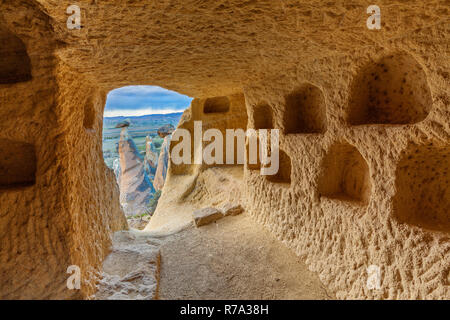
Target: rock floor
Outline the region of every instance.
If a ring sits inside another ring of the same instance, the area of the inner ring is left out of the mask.
[[[309,271],[303,261],[246,214],[230,216],[200,228],[190,227],[171,235],[164,236],[142,231],[123,231],[115,234],[112,252],[104,262],[104,277],[100,284],[95,299],[314,299],[334,299],[326,290],[315,273]]]
[[[157,239],[131,231],[119,231],[114,234],[112,251],[105,260],[103,264],[103,269],[102,278],[98,285],[98,290],[93,299],[106,300],[125,300],[129,299],[144,300],[157,299],[160,264],[160,250],[161,242]]]

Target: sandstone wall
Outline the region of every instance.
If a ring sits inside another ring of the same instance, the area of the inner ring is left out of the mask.
[[[262,100],[269,105],[272,113],[273,127],[281,129],[280,147],[289,157],[290,179],[273,183],[253,170],[246,170],[248,203],[247,209],[299,255],[305,258],[311,270],[319,272],[321,281],[340,298],[371,298],[400,299],[449,298],[450,247],[448,222],[450,218],[449,156],[450,148],[449,77],[442,69],[448,69],[448,61],[443,61],[437,50],[435,54],[401,42],[390,45],[372,47],[343,56],[320,59],[277,80],[278,88],[268,89],[266,80],[245,89],[249,109],[250,127],[254,127],[264,111],[259,106]],[[319,125],[314,133],[300,122],[293,132],[288,130],[289,122],[284,116],[292,107],[302,116],[302,103],[305,99],[316,112],[313,117]],[[369,265],[378,265],[381,270],[381,290],[369,290],[366,285]],[[306,85],[320,92],[320,99],[311,101],[309,92],[297,89]],[[289,105],[289,97],[294,92],[300,92],[297,103]],[[424,41],[426,30],[412,37],[414,41]],[[357,112],[361,120],[355,125],[351,122]],[[321,116],[326,111],[326,120]]]
[[[244,88],[249,117],[249,128],[262,129],[278,128],[281,133],[280,172],[274,177],[260,176],[259,167],[245,166],[247,210],[308,262],[311,269],[318,272],[322,281],[341,298],[361,298],[416,299],[449,297],[449,244],[448,240],[450,203],[449,171],[449,88],[446,74],[439,74],[441,60],[434,61],[416,54],[407,52],[403,47],[364,50],[354,55],[320,60],[311,66],[276,80],[280,88],[268,89],[266,80]],[[161,205],[148,229],[154,228],[161,217],[173,212],[171,219],[177,219],[174,209],[168,211],[164,204],[177,193],[182,195],[184,209],[188,211],[205,204],[204,198],[214,199],[213,194],[225,197],[230,193],[224,190],[212,194],[205,185],[221,184],[220,176],[216,174],[212,179],[207,165],[176,166],[171,163],[168,184],[162,195]],[[179,127],[190,127],[195,120],[205,120],[210,115],[205,110],[207,99],[193,101],[191,109],[186,112]],[[373,264],[381,268],[381,290],[370,290],[366,285],[368,274],[367,268]],[[435,65],[439,67],[434,77],[428,72]],[[219,128],[234,128],[233,122],[228,122]],[[206,127],[213,127],[219,123],[206,121]],[[246,199],[236,195],[234,201]],[[187,220],[189,215],[179,215]],[[208,205],[221,203],[210,201]],[[179,174],[187,174],[183,179]]]
[[[55,107],[57,96],[57,81],[55,74],[57,62],[51,53],[55,45],[51,38],[43,39],[35,34],[30,28],[44,32],[49,29],[47,17],[35,13],[35,6],[22,7],[23,17],[14,16],[14,8],[2,6],[0,21],[0,35],[2,46],[2,65],[0,91],[1,172],[10,179],[2,179],[0,194],[0,298],[34,298],[67,297],[75,295],[65,289],[66,267],[71,264],[70,251],[72,244],[69,234],[70,225],[68,195],[64,191],[65,176],[61,162],[57,160],[64,151],[64,140],[59,134],[58,122]],[[15,43],[13,48],[4,45]],[[6,65],[9,70],[4,72]]]
[[[239,202],[242,195],[244,165],[211,165],[194,163],[194,154],[199,150],[195,148],[194,121],[200,121],[202,133],[211,128],[220,130],[224,137],[224,149],[223,154],[225,163],[225,129],[246,129],[247,123],[247,111],[244,96],[241,92],[227,96],[215,97],[193,100],[190,107],[183,114],[177,129],[186,129],[190,134],[191,156],[191,164],[175,164],[170,161],[165,184],[154,215],[146,229],[151,230],[161,229],[170,230],[179,228],[192,222],[192,210],[210,206],[220,206],[230,202]],[[179,141],[170,140],[170,155],[176,145],[183,142],[181,137]],[[198,146],[204,147],[210,143],[203,141]]]
[[[68,210],[64,213],[70,219],[69,226],[69,233],[72,243],[69,254],[73,265],[78,265],[82,273],[83,282],[81,288],[81,293],[85,298],[95,292],[93,279],[96,277],[103,260],[109,252],[112,233],[116,231],[129,228],[119,201],[120,193],[113,170],[108,168],[104,162],[102,150],[102,117],[107,93],[98,90],[60,62],[57,69],[58,89],[58,95],[57,106],[61,135],[64,139],[64,153],[61,157],[61,165],[63,166],[65,179],[63,192],[67,194]]]
[[[68,31],[66,8],[73,3],[63,0],[3,0],[0,4],[0,43],[10,43],[12,48],[0,52],[10,58],[0,61],[0,109],[1,129],[0,147],[24,165],[21,171],[9,157],[0,163],[10,174],[0,177],[1,297],[84,297],[92,292],[92,285],[79,294],[65,290],[66,264],[79,264],[86,276],[91,267],[95,270],[105,253],[109,240],[108,231],[117,229],[124,223],[119,212],[118,191],[101,158],[101,116],[106,92],[120,86],[134,84],[159,85],[197,98],[183,117],[180,127],[208,117],[203,108],[208,98],[232,96],[243,92],[249,128],[273,127],[281,130],[282,170],[274,179],[262,177],[253,169],[240,166],[246,188],[239,199],[246,199],[246,210],[301,256],[339,298],[449,298],[449,147],[450,141],[449,14],[448,1],[381,1],[382,27],[380,31],[368,30],[366,25],[368,1],[280,1],[166,1],[77,1],[82,10],[82,29]],[[180,215],[187,220],[194,207],[208,203],[208,195],[234,197],[235,192],[220,192],[215,186],[229,167],[170,167],[160,203],[173,191],[181,191],[174,208],[169,205],[157,209],[153,227],[161,227]],[[368,265],[379,265],[382,273],[381,290],[369,291],[366,285]],[[234,113],[219,116],[210,125],[230,126]],[[166,214],[176,207],[178,215]]]
[[[118,202],[118,192],[113,173],[107,170],[102,158],[101,145],[101,125],[105,94],[95,89],[80,76],[76,76],[54,56],[61,44],[53,38],[48,16],[44,15],[33,2],[2,2],[0,20],[1,63],[0,78],[1,157],[0,224],[0,299],[65,298],[80,298],[92,293],[92,272],[96,272],[109,247],[111,232],[127,227]],[[67,268],[71,265],[79,265],[82,273],[82,290],[67,290]],[[9,49],[2,44],[13,45]]]

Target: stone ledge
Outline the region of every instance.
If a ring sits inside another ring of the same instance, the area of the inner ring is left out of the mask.
[[[233,216],[241,214],[243,211],[244,213],[244,209],[240,204],[228,203],[222,209],[223,215],[226,216]]]
[[[209,207],[210,208],[205,208],[194,211],[193,216],[194,223],[196,227],[200,227],[201,226],[206,225],[220,219],[224,216],[222,212],[218,209]]]

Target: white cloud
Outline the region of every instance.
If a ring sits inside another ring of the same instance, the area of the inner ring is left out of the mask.
[[[124,117],[133,116],[140,116],[154,114],[166,114],[173,113],[182,112],[185,110],[173,109],[172,109],[150,108],[144,108],[146,109],[125,110],[127,109],[121,110],[115,110],[105,111],[104,113],[104,117],[109,117],[126,116]]]
[[[130,94],[145,95],[159,93],[163,93],[171,95],[178,95],[178,93],[159,87],[155,86],[148,86],[141,85],[137,86],[127,86],[123,87],[110,91],[109,95],[121,95],[126,94],[126,95]]]

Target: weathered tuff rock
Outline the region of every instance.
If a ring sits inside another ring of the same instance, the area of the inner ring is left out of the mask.
[[[223,213],[224,216],[233,216],[241,214],[244,210],[244,209],[240,204],[228,203],[221,209]]]
[[[195,226],[198,227],[209,224],[222,218],[223,217],[223,213],[219,210],[215,208],[202,208],[204,209],[200,209],[193,212],[193,218]]]
[[[157,298],[158,292],[158,287],[160,263],[160,255],[159,244],[156,239],[152,239],[143,235],[136,234],[131,231],[120,231],[114,234],[111,254],[108,255],[103,264],[103,270],[100,276],[100,280],[97,286],[98,290],[92,298],[100,300],[151,300]]]
[[[83,29],[68,30],[66,10],[71,1],[37,0],[4,0],[0,2],[0,152],[20,162],[36,162],[23,172],[6,160],[8,176],[0,186],[0,298],[83,298],[91,295],[95,289],[91,275],[100,268],[111,244],[111,232],[126,227],[114,174],[104,166],[101,150],[102,116],[107,92],[122,85],[152,83],[196,98],[178,126],[193,131],[193,121],[201,120],[210,128],[280,128],[280,147],[283,151],[284,169],[274,179],[260,176],[257,166],[213,167],[194,165],[170,165],[158,208],[147,228],[162,228],[171,224],[192,223],[192,207],[219,206],[239,198],[252,218],[263,225],[300,256],[338,298],[403,299],[449,298],[449,268],[450,264],[448,170],[450,139],[450,78],[448,2],[431,0],[424,6],[420,0],[380,2],[382,29],[367,30],[367,1],[280,1],[265,0],[244,2],[239,0],[197,1],[77,1],[81,8]],[[79,265],[85,282],[80,291],[67,290],[67,266]],[[381,290],[367,289],[367,266],[379,265],[382,276]]]
[[[144,216],[127,218],[127,221],[130,228],[138,229],[139,230],[143,230],[146,226],[148,223],[150,219],[150,216],[148,215]]]
[[[158,163],[158,154],[154,147],[154,145],[151,137],[147,136],[146,139],[146,149],[144,161],[144,164],[146,172],[150,175],[155,175]]]
[[[161,147],[156,170],[153,183],[155,190],[162,190],[164,185],[167,174],[168,167],[169,163],[170,145],[172,135],[170,134],[164,137],[163,143]]]
[[[117,183],[120,187],[121,170],[120,163],[120,158],[115,158],[113,162],[113,171],[116,178]]]
[[[211,223],[220,219],[226,216],[234,216],[240,214],[244,211],[243,207],[239,204],[227,203],[221,210],[211,207],[200,209],[193,212],[194,223],[197,227]]]
[[[175,129],[173,125],[171,124],[167,124],[161,127],[157,130],[158,135],[162,138],[165,138],[167,135],[172,134]]]
[[[128,127],[130,126],[130,122],[126,120],[124,121],[122,121],[118,123],[117,124],[115,127],[116,128],[123,128]]]
[[[125,126],[121,131],[119,143],[120,171],[119,188],[120,186],[120,201],[126,215],[134,215],[143,213],[146,209],[148,203],[151,198],[151,196],[155,191],[149,178],[144,170],[143,159],[141,159],[139,152],[133,140],[128,134],[128,130]]]

